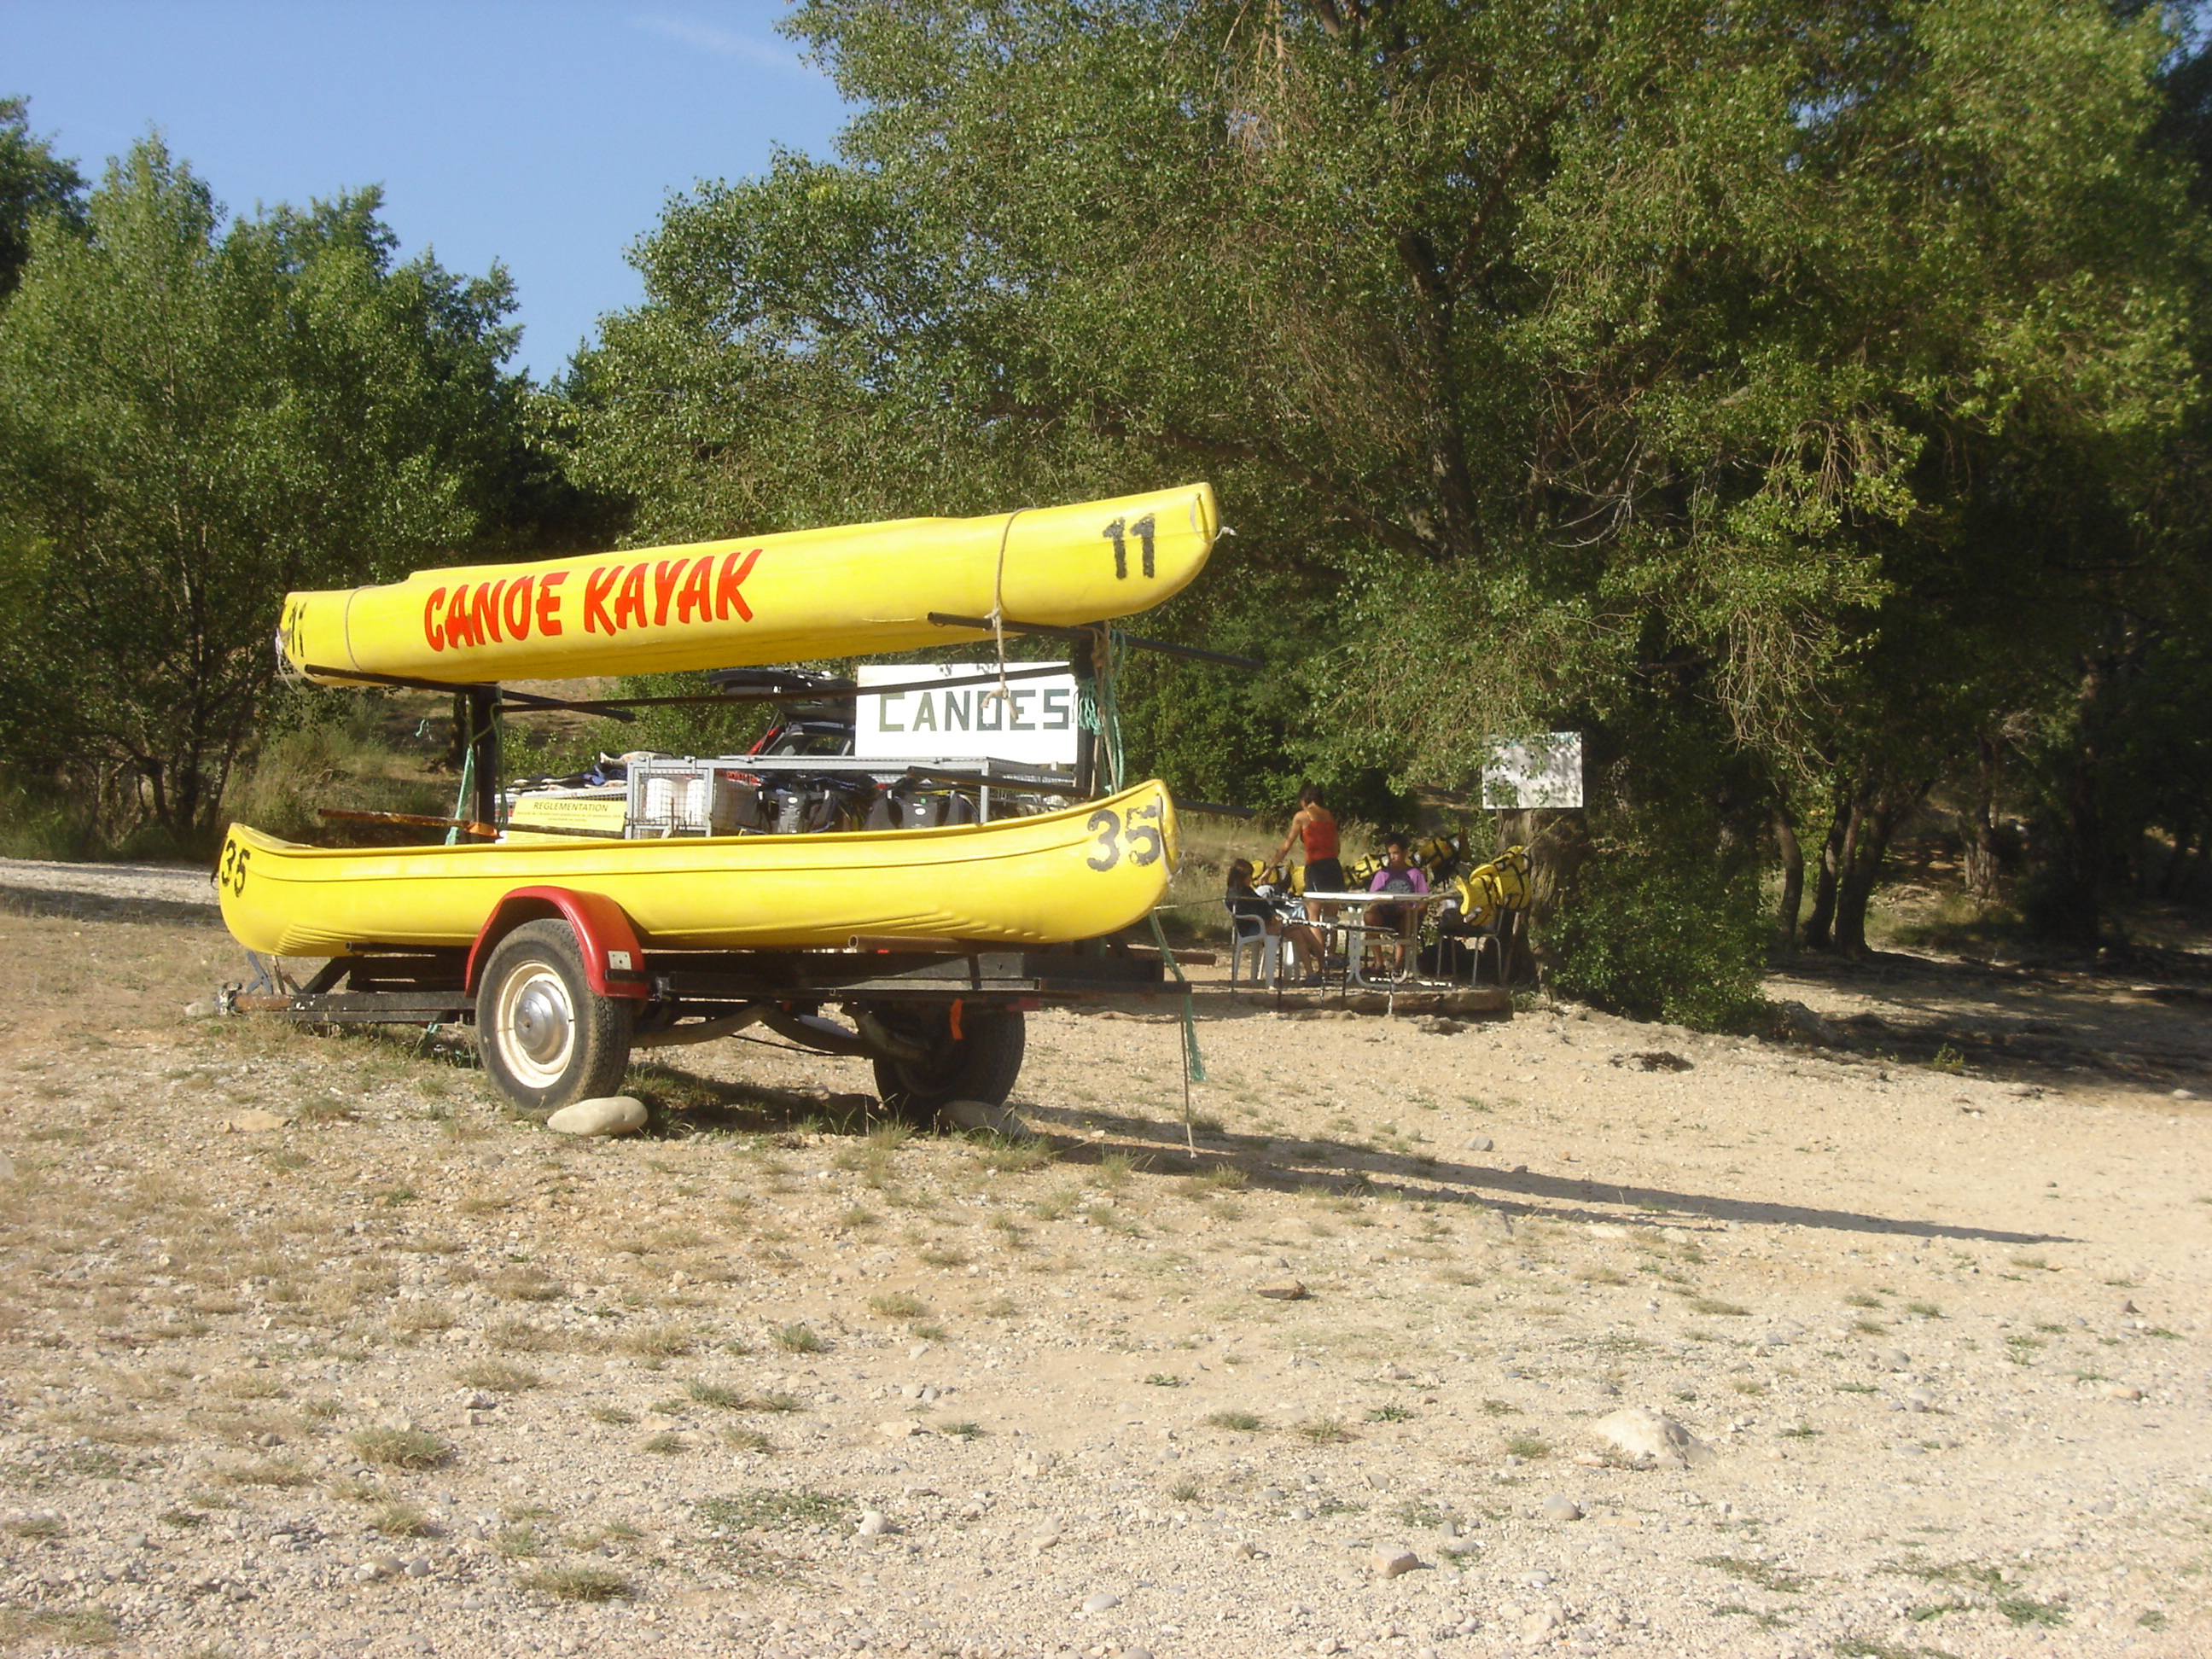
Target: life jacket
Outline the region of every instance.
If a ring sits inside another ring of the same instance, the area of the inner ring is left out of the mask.
[[[1504,912],[1523,909],[1529,904],[1529,862],[1524,847],[1513,846],[1486,864],[1474,868],[1455,883],[1464,926],[1473,929],[1489,927]]]

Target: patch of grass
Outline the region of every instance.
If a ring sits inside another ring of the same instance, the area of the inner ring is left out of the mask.
[[[990,1133],[971,1137],[976,1148],[975,1162],[988,1171],[1000,1174],[1018,1174],[1032,1172],[1054,1162],[1054,1154],[1050,1144],[1042,1139],[1015,1139]]]
[[[745,1489],[732,1496],[703,1498],[694,1504],[695,1514],[704,1526],[717,1532],[771,1531],[842,1522],[853,1505],[843,1497],[805,1490],[756,1487]]]
[[[1205,1420],[1210,1425],[1242,1432],[1256,1432],[1266,1427],[1263,1419],[1253,1413],[1240,1410],[1224,1410],[1210,1414]]]
[[[780,1328],[772,1334],[772,1339],[777,1347],[787,1352],[801,1353],[817,1353],[825,1351],[828,1346],[825,1340],[805,1322],[794,1322]]]
[[[967,1253],[955,1247],[933,1243],[923,1247],[916,1251],[917,1258],[927,1265],[945,1268],[951,1268],[967,1266],[970,1260]]]
[[[11,1520],[0,1524],[0,1531],[19,1539],[32,1540],[59,1539],[67,1533],[66,1524],[58,1517],[48,1516],[33,1516]]]
[[[406,1469],[428,1469],[442,1464],[450,1455],[450,1447],[437,1437],[422,1431],[386,1427],[356,1431],[348,1437],[350,1443],[364,1462],[383,1467]]]
[[[1548,1455],[1552,1449],[1547,1441],[1534,1435],[1516,1435],[1507,1437],[1504,1442],[1505,1450],[1510,1454],[1528,1460],[1536,1460]]]
[[[1490,1416],[1521,1415],[1521,1408],[1504,1401],[1492,1398],[1486,1398],[1481,1402],[1484,1412]]]
[[[866,1304],[871,1312],[885,1318],[912,1319],[926,1316],[928,1310],[920,1297],[909,1292],[893,1291],[877,1294],[869,1297]]]
[[[1168,1490],[1168,1495],[1174,1501],[1186,1504],[1197,1502],[1201,1494],[1201,1487],[1195,1480],[1186,1477],[1173,1483]]]
[[[1779,1431],[1781,1437],[1802,1439],[1819,1437],[1822,1431],[1808,1425],[1798,1425]]]
[[[1607,1266],[1595,1266],[1582,1268],[1574,1276],[1583,1282],[1611,1285],[1625,1285],[1633,1282],[1631,1277]]]
[[[1867,1309],[1878,1310],[1885,1306],[1877,1297],[1865,1291],[1854,1291],[1846,1295],[1844,1299],[1847,1305]]]
[[[2014,1595],[1996,1597],[1993,1603],[1996,1611],[2015,1626],[2057,1627],[2069,1622],[2070,1613],[2063,1604],[2039,1601],[2023,1596]]]
[[[1806,1578],[1771,1564],[1730,1556],[1715,1556],[1698,1559],[1698,1565],[1721,1571],[1774,1594],[1790,1595],[1802,1593],[1810,1583]]]
[[[1365,1413],[1365,1420],[1370,1423],[1395,1423],[1411,1420],[1415,1413],[1409,1408],[1394,1402],[1372,1408]]]
[[[746,1402],[746,1396],[740,1390],[701,1380],[694,1380],[687,1385],[687,1395],[692,1401],[725,1409],[741,1409]]]
[[[617,1346],[624,1352],[645,1358],[666,1358],[690,1353],[696,1346],[696,1339],[690,1331],[673,1324],[664,1324],[623,1331],[617,1340]]]
[[[191,1529],[206,1524],[206,1515],[188,1509],[173,1508],[158,1512],[156,1518],[162,1524],[180,1529]]]
[[[1177,1388],[1184,1386],[1185,1380],[1179,1374],[1156,1372],[1148,1375],[1145,1379],[1146,1385],[1167,1388]]]
[[[594,1405],[586,1408],[588,1415],[599,1423],[615,1425],[628,1425],[635,1423],[636,1419],[634,1414],[623,1409],[605,1405]]]
[[[2048,1270],[2048,1262],[2046,1258],[2039,1255],[2019,1255],[2008,1258],[2010,1265],[2031,1270]]]
[[[1906,1304],[1906,1312],[1923,1317],[1933,1318],[1942,1318],[1942,1311],[1938,1304],[1923,1302],[1911,1302]]]
[[[541,1386],[543,1379],[538,1374],[526,1368],[501,1361],[483,1361],[466,1365],[456,1372],[457,1380],[465,1386],[500,1393],[518,1393]]]
[[[521,1319],[508,1319],[493,1323],[486,1329],[486,1338],[492,1346],[503,1352],[540,1352],[556,1350],[565,1345],[562,1334],[538,1326]]]
[[[1748,1315],[1749,1310],[1747,1307],[1716,1298],[1700,1297],[1692,1299],[1688,1304],[1694,1312],[1710,1316],[1741,1316]]]
[[[634,1592],[628,1578],[610,1569],[578,1565],[543,1569],[523,1575],[517,1580],[519,1587],[572,1602],[602,1603],[630,1596]]]
[[[757,1396],[752,1403],[757,1410],[781,1413],[797,1413],[804,1409],[805,1402],[797,1396],[783,1392],[771,1392]]]
[[[29,1609],[0,1605],[0,1644],[9,1647],[33,1641],[82,1647],[106,1647],[118,1638],[119,1632],[106,1611],[94,1605],[68,1607],[42,1606]]]
[[[773,1443],[764,1433],[754,1429],[732,1426],[720,1430],[720,1438],[735,1450],[764,1455],[773,1450]]]
[[[369,1523],[386,1537],[422,1537],[435,1535],[437,1528],[427,1513],[414,1504],[401,1501],[391,1501],[381,1504]]]
[[[980,1425],[972,1421],[963,1420],[939,1425],[938,1433],[963,1440],[972,1440],[980,1437],[985,1432]]]
[[[1962,1075],[1966,1070],[1966,1057],[1960,1051],[1946,1044],[1940,1046],[1936,1053],[1926,1062],[1928,1070],[1950,1075]]]
[[[507,1269],[494,1276],[489,1282],[489,1288],[496,1294],[509,1299],[530,1302],[545,1302],[559,1299],[565,1292],[558,1281],[538,1268],[525,1267]]]
[[[227,1485],[290,1488],[311,1485],[314,1478],[307,1468],[291,1459],[273,1456],[229,1467],[220,1471],[217,1478]]]
[[[659,1455],[673,1455],[685,1450],[688,1443],[681,1435],[672,1431],[661,1431],[649,1437],[641,1444],[641,1450]]]
[[[1328,1444],[1352,1441],[1357,1437],[1342,1422],[1331,1417],[1307,1419],[1297,1425],[1297,1432],[1309,1441],[1317,1444]]]

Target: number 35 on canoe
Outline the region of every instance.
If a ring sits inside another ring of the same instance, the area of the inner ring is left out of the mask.
[[[1204,566],[1220,526],[1211,486],[1199,483],[1117,499],[966,519],[917,519],[515,564],[421,571],[396,584],[288,595],[279,644],[292,669],[325,683],[343,684],[349,672],[465,683],[701,669],[848,656],[959,642],[987,635],[931,623],[931,611],[978,617],[992,611],[1027,622],[1072,626],[1131,615],[1159,604],[1187,586]]]

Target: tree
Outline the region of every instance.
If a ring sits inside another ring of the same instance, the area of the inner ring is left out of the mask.
[[[835,164],[783,157],[766,176],[682,198],[639,251],[649,297],[579,364],[580,466],[638,491],[643,515],[699,531],[825,519],[839,510],[957,510],[1211,475],[1238,531],[1210,586],[1280,587],[1315,623],[1288,665],[1223,720],[1146,719],[1156,732],[1294,721],[1332,733],[1339,762],[1450,784],[1479,765],[1487,733],[1571,722],[1610,756],[1597,810],[1650,828],[1617,842],[1662,868],[1729,861],[1784,787],[1880,762],[1844,900],[1861,921],[1885,833],[1941,753],[1845,709],[1880,661],[1917,668],[1946,648],[1936,630],[1900,629],[1895,607],[1951,591],[2002,550],[1977,538],[2022,499],[2022,459],[2052,455],[2124,515],[2149,454],[2194,398],[2183,173],[2159,147],[2160,24],[2045,0],[1753,7],[1421,0],[1125,0],[1074,6],[1018,0],[808,0],[791,23],[860,108]],[[1243,608],[1193,595],[1178,625],[1203,638]],[[1660,810],[1685,790],[1711,811]]]
[[[33,228],[41,220],[52,218],[81,231],[84,222],[83,196],[87,184],[73,162],[54,155],[49,142],[37,137],[29,131],[27,100],[0,97],[0,299],[14,292],[30,254]]]
[[[20,291],[0,315],[0,580],[12,602],[0,623],[0,741],[17,773],[75,775],[122,827],[143,814],[179,840],[205,835],[276,671],[270,641],[286,590],[390,578],[466,543],[485,526],[512,455],[523,389],[500,369],[515,337],[501,321],[513,304],[505,275],[459,278],[425,257],[399,264],[374,190],[229,220],[189,169],[150,139],[111,166],[89,202],[82,236],[50,221],[36,228]]]

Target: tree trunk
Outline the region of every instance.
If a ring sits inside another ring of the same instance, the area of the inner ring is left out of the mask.
[[[1967,889],[1978,899],[1987,902],[1995,896],[2001,869],[2008,863],[2013,850],[1999,830],[1996,817],[1996,781],[2002,754],[1998,740],[1984,737],[1978,744],[1976,796],[1971,811],[1960,814],[1963,872]]]
[[[1832,947],[1833,927],[1838,896],[1838,878],[1850,807],[1850,793],[1838,790],[1830,826],[1824,838],[1813,910],[1804,927],[1804,944],[1808,949],[1825,951]]]
[[[1557,951],[1550,945],[1548,923],[1590,852],[1584,814],[1580,811],[1526,810],[1501,814],[1498,822],[1499,848],[1517,844],[1525,847],[1530,860],[1529,910],[1521,939],[1540,981],[1548,982],[1558,963]]]
[[[1773,814],[1773,832],[1782,863],[1783,884],[1776,920],[1775,953],[1784,957],[1795,953],[1797,945],[1797,929],[1804,893],[1804,859],[1793,815],[1785,803],[1777,803]]]
[[[2197,830],[2194,825],[2185,822],[2175,830],[2171,854],[2162,865],[2154,896],[2169,902],[2179,900],[2185,890],[2192,850],[2197,840]]]
[[[1869,786],[1854,804],[1853,821],[1838,875],[1833,948],[1856,959],[1869,954],[1865,934],[1866,916],[1873,890],[1879,881],[1888,844],[1899,825],[1924,796],[1930,783]]]

